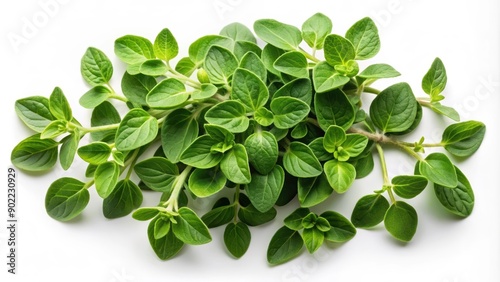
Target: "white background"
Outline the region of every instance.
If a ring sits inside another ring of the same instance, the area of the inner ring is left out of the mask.
[[[477,205],[471,217],[460,221],[440,207],[429,186],[419,198],[408,201],[418,210],[419,228],[412,242],[404,245],[393,240],[381,226],[369,231],[361,229],[353,240],[343,245],[332,247],[322,247],[314,257],[306,253],[284,265],[271,267],[266,264],[266,249],[271,236],[281,226],[283,217],[295,207],[278,208],[279,215],[273,223],[252,229],[252,242],[246,255],[240,260],[232,259],[224,249],[222,240],[223,228],[212,229],[213,243],[197,247],[185,247],[177,257],[167,262],[158,260],[149,245],[146,235],[147,223],[135,221],[129,217],[107,221],[101,214],[101,199],[92,191],[90,204],[78,219],[69,223],[60,223],[49,218],[44,209],[45,191],[52,181],[63,176],[82,178],[85,167],[79,159],[68,172],[57,168],[45,176],[18,173],[18,276],[7,275],[5,262],[7,231],[3,226],[0,230],[1,276],[1,281],[102,281],[106,282],[161,281],[276,281],[468,282],[472,281],[491,282],[500,281],[499,213],[500,209],[498,146],[499,95],[499,5],[497,0],[459,1],[406,0],[332,1],[245,1],[241,0],[125,1],[84,1],[2,1],[0,5],[0,56],[2,139],[0,168],[5,172],[10,163],[10,151],[17,143],[32,133],[17,119],[14,110],[14,100],[28,96],[50,94],[54,86],[60,86],[65,91],[78,119],[88,125],[90,112],[78,106],[78,99],[89,88],[80,77],[80,59],[88,45],[104,50],[114,62],[116,72],[111,83],[119,88],[123,66],[113,54],[113,41],[124,34],[139,35],[153,39],[162,28],[169,27],[178,40],[182,55],[186,55],[189,44],[202,35],[216,33],[226,24],[237,21],[250,25],[259,18],[274,18],[300,27],[304,20],[319,11],[333,19],[334,32],[343,35],[350,25],[365,16],[371,16],[378,25],[383,46],[378,56],[365,63],[389,63],[402,73],[401,77],[374,84],[379,89],[401,80],[409,82],[417,96],[423,95],[420,86],[421,78],[437,55],[445,62],[449,77],[444,104],[456,107],[464,120],[475,119],[487,123],[487,133],[481,149],[467,161],[456,160],[474,187]],[[349,217],[356,201],[362,196],[380,188],[381,180],[378,163],[371,176],[357,182],[346,195],[335,196],[319,209],[334,209]],[[439,142],[442,130],[451,122],[425,109],[422,128],[406,140],[415,142],[423,134],[430,141]],[[412,172],[413,161],[399,152],[388,150],[389,176]],[[6,221],[6,192],[0,192],[1,221]],[[146,193],[144,205],[154,205],[157,200],[154,195]],[[213,199],[196,203],[196,209],[206,208]],[[50,10],[44,9],[42,3],[57,3]],[[17,35],[25,39],[14,44],[11,39]],[[27,21],[35,25],[29,30]]]

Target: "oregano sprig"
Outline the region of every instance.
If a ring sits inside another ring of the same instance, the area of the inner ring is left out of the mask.
[[[16,100],[15,107],[16,114],[35,133],[19,143],[12,151],[11,162],[22,170],[47,172],[58,163],[67,171],[77,157],[88,164],[84,180],[65,177],[55,180],[47,191],[45,205],[48,215],[59,221],[68,221],[82,214],[90,199],[88,189],[94,187],[101,198],[103,215],[108,218],[128,216],[148,222],[147,237],[156,255],[163,260],[172,258],[186,245],[201,245],[213,240],[209,229],[224,226],[223,241],[229,253],[236,258],[242,257],[250,246],[252,227],[272,221],[280,210],[275,207],[289,204],[297,206],[270,240],[266,258],[270,264],[280,264],[294,258],[304,249],[313,254],[326,242],[342,243],[351,240],[359,228],[370,228],[383,223],[388,233],[400,241],[409,242],[417,232],[418,214],[410,202],[432,184],[437,198],[444,208],[460,217],[470,216],[474,206],[474,195],[470,181],[453,161],[471,156],[479,149],[485,134],[485,125],[478,121],[462,121],[454,109],[442,104],[446,94],[447,75],[443,61],[437,57],[423,77],[420,91],[403,81],[382,89],[373,87],[379,79],[399,77],[400,73],[388,64],[376,63],[365,66],[364,61],[376,56],[381,47],[378,29],[368,16],[356,22],[342,36],[336,29],[333,34],[332,22],[325,14],[317,13],[305,21],[300,28],[271,19],[257,20],[251,29],[237,22],[223,27],[219,34],[202,36],[186,48],[180,48],[171,29],[162,29],[154,40],[135,35],[125,35],[115,40],[114,51],[127,70],[122,74],[120,87],[112,87],[111,79],[116,73],[109,57],[97,48],[89,47],[81,59],[80,71],[89,88],[81,92],[80,105],[91,111],[90,126],[83,125],[76,119],[63,91],[57,86],[48,97],[34,96]],[[349,219],[334,210],[317,212],[318,205],[341,193],[348,194],[355,180],[370,175],[377,160],[381,168],[381,180],[370,193],[358,200]],[[451,119],[450,124],[443,130],[442,141],[427,143],[424,135],[418,140],[408,140],[405,136],[414,131],[427,112],[424,107]],[[390,175],[391,160],[385,157],[386,147],[394,147],[415,160],[414,175]],[[190,207],[196,198],[215,197],[214,205],[200,216]],[[143,193],[158,193],[158,205],[142,206]],[[363,104],[362,95],[376,95],[371,103]],[[128,111],[119,111],[114,105],[124,103]],[[426,154],[426,148],[441,148],[446,152],[435,150]],[[254,32],[264,44],[260,46]]]

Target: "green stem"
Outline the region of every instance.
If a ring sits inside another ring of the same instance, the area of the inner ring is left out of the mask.
[[[363,91],[367,93],[376,94],[376,95],[380,94],[381,91],[377,89],[370,87],[366,86],[368,87],[364,87]]]
[[[317,63],[321,61],[313,55],[310,54],[301,48],[299,46],[299,52],[301,53],[307,58],[312,61],[316,63]]]
[[[306,117],[306,122],[307,122],[314,125],[315,126],[319,128],[321,128],[320,124],[319,123],[316,119],[309,117],[307,119]]]
[[[365,136],[369,139],[378,143],[384,144],[388,144],[407,149],[412,148],[416,146],[416,145],[417,144],[408,142],[396,140],[385,135],[381,134],[374,133],[368,132],[358,128],[352,127],[348,129],[348,133],[355,133],[360,134]],[[424,144],[420,144],[420,146],[425,147],[441,147],[444,145],[441,143],[422,143]],[[417,153],[412,151],[412,152],[416,154]]]
[[[191,166],[187,166],[180,175],[178,175],[174,182],[174,186],[172,190],[172,192],[168,200],[163,204],[166,208],[170,212],[179,210],[178,209],[178,199],[180,192],[181,192],[185,182],[192,168]]]
[[[396,203],[396,200],[392,191],[392,187],[391,183],[389,180],[389,178],[386,163],[384,153],[382,148],[380,144],[378,142],[376,145],[377,150],[379,154],[382,171],[383,175],[384,187],[387,192],[392,203]]]
[[[119,123],[117,123],[115,124],[106,125],[87,128],[72,124],[80,130],[82,135],[93,132],[97,132],[111,130],[115,129],[119,127]]]
[[[109,98],[114,99],[127,103],[128,101],[129,100],[125,97],[120,95],[114,94],[112,94],[108,96]]]
[[[170,66],[169,62],[167,62],[168,73],[169,71],[170,73],[170,77],[172,77],[180,80],[189,86],[197,89],[201,89],[201,83],[190,78],[180,73]]]
[[[87,189],[89,188],[94,184],[95,180],[93,179],[91,180],[86,183],[85,184],[83,187],[83,189]]]
[[[238,217],[238,213],[240,206],[239,201],[240,189],[240,185],[238,184],[235,188],[234,202],[233,202],[235,209],[234,223],[236,224],[237,222]]]
[[[133,169],[137,161],[139,156],[138,157],[139,149],[136,149],[131,157],[132,160],[129,166],[127,174],[125,178],[126,180],[130,179]]]

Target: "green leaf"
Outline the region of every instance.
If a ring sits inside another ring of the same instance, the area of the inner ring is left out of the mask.
[[[377,127],[385,132],[401,132],[406,130],[411,127],[417,115],[417,102],[413,93],[410,87],[407,83],[397,83],[385,89],[375,98],[370,106],[370,116],[373,122]]]
[[[158,123],[156,119],[148,114],[147,112],[141,109],[131,109],[126,115],[121,122],[117,130],[115,140],[116,148],[121,151],[127,151],[135,149],[147,144],[154,140],[158,132]]]
[[[361,198],[356,204],[354,208],[353,212],[351,216],[351,220],[354,226],[358,228],[370,228],[375,226],[382,222],[387,211],[390,205],[386,198],[379,194],[374,194],[372,195],[367,195]]]
[[[56,87],[53,91],[49,98],[49,107],[50,111],[55,118],[58,119],[62,120],[71,121],[72,119],[72,111],[68,102],[64,94],[60,88]]]
[[[111,219],[125,216],[131,213],[135,209],[136,209],[141,205],[143,200],[143,196],[141,191],[139,187],[134,183],[128,179],[124,179],[119,181],[111,193],[108,197],[104,199],[103,204],[103,215],[107,218]]]
[[[266,212],[272,208],[276,203],[278,199],[284,184],[285,175],[282,167],[277,164],[269,174],[263,175],[257,173],[253,173],[251,178],[251,182],[245,186],[245,190],[252,204],[258,211],[262,213]]]
[[[190,97],[190,93],[186,91],[184,84],[180,81],[176,79],[172,78],[168,78],[163,80],[159,83],[147,94],[146,99],[147,104],[151,107],[156,108],[166,109],[173,108],[177,107],[183,104]]]
[[[142,74],[150,76],[155,76],[153,77],[160,76],[165,75],[165,74],[168,70],[168,68],[166,64],[161,60],[157,59],[149,59],[140,64],[139,68],[139,72]]]
[[[220,31],[220,35],[228,37],[234,40],[235,41],[246,41],[254,43],[257,43],[256,39],[250,29],[241,23],[236,22],[227,25]]]
[[[374,165],[373,155],[371,153],[366,156],[367,157],[362,157],[357,159],[352,162],[356,170],[356,178],[358,179],[363,178],[367,176],[373,171]]]
[[[298,197],[301,207],[311,207],[316,205],[324,201],[331,195],[333,191],[324,173],[319,176],[312,178],[299,178],[298,183]]]
[[[303,229],[303,227],[302,222],[305,217],[310,214],[310,210],[307,208],[298,208],[284,219],[285,226],[290,229],[293,230],[297,231]]]
[[[332,66],[341,65],[345,65],[350,60],[354,60],[356,56],[356,52],[355,48],[351,42],[343,37],[335,34],[330,34],[325,38],[324,45],[324,55],[327,62]]]
[[[179,47],[178,49],[178,44],[175,38],[169,29],[165,28],[158,34],[155,40],[153,48],[155,53],[156,57],[163,60],[168,61],[174,58],[178,55]]]
[[[155,222],[154,231],[154,237],[155,239],[159,239],[164,237],[168,234],[170,230],[171,224],[170,220],[168,220],[164,218],[160,219],[162,220],[158,220]]]
[[[365,17],[354,24],[346,33],[346,37],[354,46],[355,51],[357,60],[361,60],[368,59],[373,57],[377,54],[380,49],[380,39],[378,34],[378,30],[373,20],[368,17]]]
[[[245,69],[238,68],[235,72],[233,78],[233,86],[231,95],[232,99],[236,100],[242,103],[248,111],[254,111],[264,106],[269,98],[269,94],[267,86],[264,83],[257,75]]]
[[[153,157],[142,161],[138,163],[134,166],[134,170],[139,178],[150,188],[153,190],[166,193],[171,192],[173,186],[179,173],[178,167],[165,158],[161,157]]]
[[[276,47],[285,50],[296,50],[301,42],[302,40],[301,31],[297,28],[291,25],[285,24],[275,20],[271,19],[263,19],[255,21],[253,28],[256,34],[264,41],[275,46]]]
[[[107,56],[100,50],[93,47],[89,47],[86,51],[84,55],[81,60],[81,72],[82,76],[90,85],[95,86],[107,83],[109,82],[113,74],[113,67],[111,62]]]
[[[258,55],[256,53],[250,51],[250,52],[246,53],[241,59],[239,66],[240,68],[245,69],[256,75],[258,77],[264,82],[267,81],[267,70],[265,66]]]
[[[151,42],[147,39],[139,36],[130,35],[126,35],[115,40],[114,51],[117,57],[124,62],[131,65],[144,62],[148,59],[154,59],[155,57],[153,46]]]
[[[147,76],[142,74],[132,75],[126,72],[123,76],[121,83],[121,87],[124,95],[130,102],[135,103],[142,105],[146,105],[146,97],[150,90],[154,88],[157,83],[155,77]]]
[[[212,151],[212,147],[220,142],[207,135],[204,135],[199,137],[181,154],[180,161],[187,165],[189,165],[198,168],[205,169],[213,167],[220,163],[224,155],[221,153]]]
[[[28,127],[37,132],[41,133],[49,123],[55,119],[51,113],[49,107],[49,101],[47,98],[40,96],[33,96],[21,99],[20,99],[15,102],[15,110],[17,115]]]
[[[254,114],[254,118],[256,122],[263,126],[269,126],[273,123],[274,117],[273,113],[266,108],[262,107],[263,108],[259,108]]]
[[[274,98],[271,102],[270,106],[271,110],[274,114],[274,123],[277,128],[283,129],[287,129],[293,127],[306,118],[310,111],[310,107],[303,101],[293,97],[280,97]]]
[[[444,187],[438,184],[434,184],[434,189],[436,196],[442,205],[449,211],[461,217],[468,217],[472,213],[474,205],[474,194],[471,186],[468,180],[464,174],[456,166],[455,169],[457,173],[458,185],[451,189],[448,187]]]
[[[325,150],[330,153],[334,153],[338,148],[340,146],[346,141],[346,134],[343,128],[336,125],[332,125],[326,130],[325,135],[323,139],[323,145]]]
[[[397,176],[392,179],[391,184],[392,182],[394,192],[399,196],[406,199],[410,199],[415,197],[421,193],[426,187],[428,183],[427,179],[425,177],[416,175],[400,175],[402,176]]]
[[[330,66],[326,61],[322,61],[315,66],[313,70],[313,74],[314,88],[316,92],[321,93],[329,91],[343,86],[349,82],[349,77],[343,75],[336,71],[334,67]]]
[[[304,229],[302,233],[302,237],[304,244],[306,247],[309,253],[313,254],[312,253],[316,252],[323,243],[325,236],[322,231],[321,231],[316,228],[312,228],[308,229]]]
[[[223,127],[234,133],[239,133],[243,132],[248,128],[249,124],[249,120],[246,114],[245,106],[241,103],[233,100],[230,100],[219,103],[206,112],[205,119],[210,123],[222,126]]]
[[[186,207],[183,207],[178,210],[179,215],[175,217],[177,224],[173,224],[172,229],[173,232],[177,238],[187,244],[194,245],[199,245],[207,243],[212,240],[211,236],[207,227],[194,211]]]
[[[303,177],[303,178],[319,176],[322,172],[322,168],[320,163],[311,150],[308,146],[302,143],[298,142],[292,142],[289,146],[283,157],[283,164],[288,173],[296,177]]]
[[[91,121],[91,126],[94,127],[120,123],[121,119],[119,114],[115,107],[108,101],[105,101],[99,105],[92,110]],[[108,136],[115,136],[116,132],[116,129],[109,130],[95,132],[91,132],[91,136],[92,140],[97,141],[102,140]]]
[[[90,196],[87,188],[84,183],[74,178],[65,177],[56,180],[52,183],[47,191],[45,201],[45,207],[48,214],[53,218],[60,221],[68,221],[79,215],[85,208],[89,202]]]
[[[250,244],[251,238],[251,234],[249,229],[247,225],[241,222],[234,223],[234,222],[227,225],[224,232],[224,242],[226,247],[231,254],[237,258],[242,257],[246,252]]]
[[[439,58],[435,58],[430,68],[423,78],[422,83],[422,88],[426,94],[431,95],[431,101],[435,101],[441,92],[445,89],[447,81],[447,76],[445,67],[443,63]]]
[[[320,161],[327,161],[333,158],[333,155],[327,151],[325,149],[323,143],[324,145],[324,137],[319,137],[315,139],[310,143],[308,145],[311,149],[314,154],[318,159]]]
[[[225,187],[227,180],[226,176],[222,172],[218,167],[207,169],[195,169],[191,174],[189,178],[188,186],[190,191],[196,196],[201,198],[210,196],[217,193]]]
[[[360,134],[347,134],[346,137],[345,141],[342,143],[342,147],[344,151],[348,153],[350,157],[356,157],[360,155],[365,149],[369,141],[367,137]]]
[[[97,85],[84,94],[80,99],[79,102],[82,107],[89,109],[95,108],[96,107],[108,99],[108,98],[112,93],[110,89],[106,87],[101,85]]]
[[[190,45],[188,51],[189,57],[193,63],[197,66],[201,66],[206,56],[209,49],[214,45],[222,47],[231,50],[234,43],[232,39],[224,36],[214,35],[209,35],[202,37],[197,40]]]
[[[284,97],[293,97],[301,100],[308,105],[310,105],[312,101],[312,88],[311,81],[307,78],[298,78],[286,84],[280,88],[274,93],[273,98]]]
[[[159,217],[151,221],[148,227],[148,238],[151,245],[157,256],[162,260],[166,260],[174,256],[181,250],[184,245],[184,243],[175,236],[173,232],[168,232],[167,235],[157,240],[154,235],[155,234],[154,229],[157,221],[164,220]]]
[[[297,51],[291,51],[284,54],[277,58],[273,65],[275,69],[281,72],[295,77],[302,78],[309,78],[309,73],[307,68],[308,64],[306,57],[301,53]]]
[[[99,165],[98,166],[94,174],[95,183],[95,187],[97,192],[100,197],[104,199],[108,197],[116,186],[119,177],[121,172],[119,165],[114,162],[106,162]]]
[[[217,93],[218,89],[215,85],[206,83],[205,83],[201,85],[201,89],[200,90],[196,90],[191,93],[191,98],[195,100],[201,100],[209,98],[213,96]]]
[[[251,205],[245,206],[240,208],[238,212],[238,217],[241,221],[250,226],[256,226],[261,225],[268,222],[272,220],[276,217],[277,212],[275,208],[274,207],[263,213],[257,210],[254,206],[250,204]]]
[[[256,54],[256,55],[260,57],[262,53],[262,49],[255,43],[246,41],[236,41],[234,45],[234,53],[237,58],[241,61],[242,59],[247,53],[252,52]]]
[[[99,142],[94,142],[86,145],[79,148],[77,152],[80,157],[85,161],[92,164],[98,165],[106,162],[111,154],[111,149],[107,143],[102,142],[98,141]]]
[[[66,133],[67,131],[67,126],[68,122],[64,120],[54,120],[43,130],[40,136],[41,139],[53,139],[57,137],[62,134]]]
[[[345,193],[349,189],[356,177],[356,170],[352,164],[335,160],[330,160],[324,164],[324,168],[325,174],[330,185],[337,193]]]
[[[446,155],[442,153],[430,153],[423,161],[419,161],[419,169],[420,173],[424,176],[430,181],[443,186],[452,188],[457,186],[457,176],[454,165]]]
[[[21,169],[28,171],[45,171],[51,168],[56,164],[58,155],[58,143],[51,139],[40,139],[40,134],[36,134],[25,139],[15,146],[11,154],[11,160],[12,164]]]
[[[288,261],[292,259],[298,255],[302,248],[304,244],[303,240],[301,236],[298,232],[283,226],[276,232],[272,238],[268,247],[267,254],[267,259],[270,264],[274,265],[283,263]]]
[[[177,64],[176,63],[175,70],[178,72],[186,76],[191,76],[196,69],[197,67],[193,61],[188,57],[183,57],[182,60],[181,58]]]
[[[77,151],[80,139],[80,135],[78,131],[76,131],[73,133],[68,135],[64,138],[61,141],[61,145],[59,153],[59,158],[61,166],[64,170],[68,170],[71,165],[72,164]]]
[[[286,52],[285,51],[274,46],[270,44],[268,44],[263,48],[262,52],[262,56],[261,54],[262,61],[268,70],[270,72],[278,76],[280,75],[280,72],[273,67],[274,63],[278,57],[279,57]]]
[[[231,51],[225,48],[220,47],[215,45],[210,48],[208,52],[204,61],[204,69],[207,73],[208,76],[211,83],[216,84],[229,84],[229,78],[235,71],[238,66],[238,61]]]
[[[446,116],[455,121],[458,122],[460,121],[460,116],[458,112],[453,108],[451,107],[445,106],[438,102],[433,102],[430,104],[430,108],[435,112],[442,115]]]
[[[258,131],[249,136],[245,141],[244,145],[247,151],[250,164],[261,174],[268,174],[274,168],[277,161],[279,152],[278,148],[278,144],[276,139],[273,134],[267,131]]]
[[[320,218],[323,218],[327,220],[331,227],[329,231],[325,232],[325,239],[332,242],[340,243],[348,241],[352,239],[357,233],[356,229],[352,223],[346,218],[342,215],[336,212],[332,211],[326,211],[320,215]]]
[[[391,78],[396,77],[402,75],[391,66],[387,64],[374,64],[369,66],[358,75],[358,77],[375,80],[377,79],[384,78]]]
[[[410,242],[416,232],[417,227],[418,223],[418,217],[416,212],[414,208],[410,205],[402,201],[396,201],[387,211],[384,220],[385,227],[390,234],[397,239],[404,242]]]
[[[175,163],[179,162],[181,155],[198,136],[199,130],[198,123],[191,113],[191,112],[185,109],[177,109],[169,114],[162,125],[161,132],[161,139],[163,151],[165,155],[171,162]]]
[[[463,157],[467,157],[475,153],[480,146],[484,138],[485,133],[486,129],[485,125],[481,122],[475,121],[467,121],[465,122],[457,123],[449,126],[445,129],[443,133],[441,142],[446,150],[450,153],[456,156]]]
[[[307,136],[308,132],[308,129],[307,122],[302,121],[304,122],[301,122],[294,127],[291,133],[292,138],[297,139],[301,139]]]
[[[245,147],[241,144],[235,144],[233,148],[229,152],[225,153],[223,158],[220,163],[220,167],[226,178],[234,183],[241,184],[246,184],[250,183],[251,179],[248,157]]]
[[[157,216],[160,212],[160,209],[158,208],[140,208],[136,210],[132,215],[133,218],[140,221],[145,221],[150,220]]]
[[[233,205],[225,205],[213,209],[205,214],[201,218],[208,228],[214,228],[220,226],[221,226],[230,222],[234,219],[235,215],[235,206]]]
[[[305,21],[302,26],[302,36],[304,40],[311,48],[318,49],[322,49],[324,40],[328,34],[330,34],[332,30],[332,23],[330,19],[325,15],[321,13],[316,13]]]
[[[343,91],[339,89],[336,89],[331,91],[315,95],[314,106],[318,122],[321,128],[326,131],[330,125],[337,125],[346,130],[353,124],[355,117],[355,112],[353,107],[349,100]]]
[[[205,124],[204,127],[207,134],[211,136],[214,140],[225,143],[225,144],[230,145],[232,146],[234,142],[235,137],[233,133],[232,133],[226,129],[218,125],[210,124]]]

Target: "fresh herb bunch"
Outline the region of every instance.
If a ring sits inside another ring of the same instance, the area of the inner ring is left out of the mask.
[[[299,208],[285,218],[284,224],[271,239],[266,256],[270,264],[282,263],[296,256],[304,246],[313,254],[325,241],[346,242],[355,236],[357,228],[370,228],[383,222],[388,232],[398,240],[409,242],[416,232],[418,219],[416,210],[404,200],[416,197],[432,182],[439,202],[448,210],[461,217],[470,216],[474,203],[474,194],[467,178],[445,153],[435,152],[423,155],[426,147],[443,147],[449,154],[462,158],[470,156],[479,148],[485,133],[485,125],[477,121],[460,122],[457,111],[441,104],[447,80],[445,67],[438,57],[423,78],[421,87],[427,96],[416,98],[409,84],[401,82],[380,91],[371,86],[379,79],[396,77],[401,74],[388,64],[372,64],[361,71],[357,61],[373,58],[381,48],[378,31],[371,18],[364,18],[354,24],[343,36],[332,34],[332,22],[327,16],[317,13],[303,23],[302,29],[270,19],[257,20],[254,25],[255,34],[267,44],[261,48],[252,32],[242,24],[234,23],[223,28],[219,35],[204,35],[189,46],[188,55],[172,65],[179,52],[178,43],[169,29],[162,30],[153,43],[143,37],[127,35],[115,40],[115,55],[127,65],[121,81],[121,94],[109,84],[114,69],[107,56],[95,47],[88,48],[81,61],[81,75],[92,88],[80,98],[80,105],[92,110],[89,128],[76,120],[62,90],[56,87],[49,98],[35,96],[17,100],[15,106],[19,118],[37,134],[22,141],[13,149],[11,159],[14,166],[27,171],[49,171],[59,161],[63,169],[69,169],[76,155],[88,163],[85,182],[65,176],[53,182],[47,192],[45,202],[47,213],[56,220],[67,221],[81,214],[90,199],[89,188],[94,187],[103,201],[103,214],[107,219],[132,215],[136,220],[150,221],[147,232],[152,248],[160,259],[170,259],[186,244],[196,245],[212,241],[209,228],[225,225],[224,242],[230,253],[239,259],[246,252],[251,240],[250,226],[265,224],[277,217],[276,205],[299,204]],[[383,180],[376,191],[361,198],[354,207],[350,220],[335,211],[314,212],[310,209],[337,193],[346,193],[356,179],[367,176],[374,168],[373,154],[378,154]],[[426,143],[423,137],[415,142],[402,141],[403,137],[417,128],[425,111],[424,106],[457,122],[445,128],[440,143]],[[389,177],[383,150],[386,146],[396,147],[416,160],[415,174]],[[212,209],[200,217],[189,206],[189,201],[209,196],[218,197]],[[152,207],[141,207],[144,190],[159,191],[159,204]],[[121,101],[129,111],[122,116],[114,106]],[[90,143],[81,145],[83,137]],[[319,57],[319,49],[324,55],[324,60]]]

